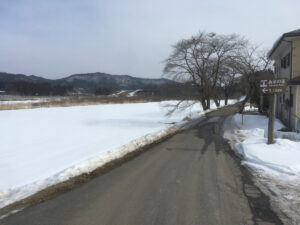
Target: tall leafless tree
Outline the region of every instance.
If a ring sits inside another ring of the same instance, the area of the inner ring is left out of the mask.
[[[240,54],[247,45],[247,41],[235,34],[229,35],[220,35],[213,33],[200,32],[199,34],[188,39],[181,40],[173,46],[173,52],[165,61],[164,74],[171,77],[177,81],[189,81],[195,86],[198,92],[198,100],[202,105],[203,109],[205,110],[210,108],[210,99],[214,100],[217,106],[219,105],[218,93],[217,90],[219,86],[220,78],[224,73],[225,67],[229,65],[228,61],[232,62],[235,60],[241,61]],[[180,109],[180,104],[176,106]]]
[[[238,67],[238,64],[235,59],[230,61],[225,65],[222,70],[222,74],[219,79],[219,87],[223,90],[223,94],[225,103],[226,106],[228,103],[229,96],[232,95],[235,90],[236,92],[235,88],[240,80],[241,76],[237,67]]]
[[[242,103],[243,103],[240,112],[243,112],[246,103],[251,97],[255,93],[252,93],[256,90],[257,80],[260,78],[256,76],[262,71],[270,71],[271,69],[271,61],[268,59],[267,54],[267,50],[260,50],[259,46],[255,46],[251,45],[244,49],[243,50],[240,55],[238,62],[239,68],[238,66],[239,71],[243,76],[243,83],[245,86],[246,91],[246,95]]]

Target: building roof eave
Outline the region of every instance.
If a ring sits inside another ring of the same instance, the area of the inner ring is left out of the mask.
[[[300,29],[297,30],[296,30],[289,32],[285,33],[279,38],[277,40],[274,44],[270,51],[268,53],[268,57],[270,60],[275,51],[283,40],[286,38],[291,37],[291,38],[294,37],[300,37]]]

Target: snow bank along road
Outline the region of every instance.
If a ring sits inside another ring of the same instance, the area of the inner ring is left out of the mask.
[[[242,163],[248,167],[249,167],[255,178],[255,182],[261,189],[265,193],[270,197],[272,205],[276,206],[275,210],[280,213],[281,218],[285,224],[300,224],[300,194],[299,190],[300,182],[300,142],[293,140],[277,138],[275,143],[271,145],[267,145],[267,134],[268,118],[260,115],[244,115],[243,125],[240,113],[233,116],[229,116],[225,122],[226,131],[224,133],[224,137],[229,140],[233,148],[242,159]],[[275,131],[285,127],[280,121],[276,119],[275,124]],[[292,133],[282,133],[286,136],[296,137],[297,133]]]
[[[248,173],[240,164],[227,143],[222,137],[221,126],[223,119],[222,115],[230,113],[230,109],[226,108],[213,113],[214,117],[206,118],[195,127],[180,133],[155,146],[132,160],[125,163],[103,175],[99,176],[79,187],[42,203],[27,208],[13,215],[0,220],[0,224],[11,225],[15,224],[30,225],[61,225],[82,225],[107,224],[122,225],[126,224],[135,225],[161,224],[165,225],[204,224],[230,224],[234,225],[243,224],[281,224],[281,222],[269,207],[269,200],[253,185]]]

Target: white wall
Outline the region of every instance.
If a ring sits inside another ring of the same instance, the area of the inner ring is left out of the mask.
[[[295,99],[295,106],[297,110],[296,111],[296,116],[297,116],[295,120],[295,126],[297,130],[298,128],[300,132],[300,118],[299,120],[300,116],[300,85],[298,85],[297,88],[297,97]]]
[[[297,39],[293,39],[293,46],[292,55],[293,59],[292,64],[292,77],[294,78],[300,76],[300,38],[295,38]]]
[[[288,78],[288,79],[300,76],[300,38],[295,38],[290,41],[282,41],[277,50],[275,58],[275,62],[276,72],[275,76],[279,78]],[[297,124],[300,116],[300,86],[288,86],[285,93],[277,96],[276,115],[279,119],[281,119],[284,124],[295,130],[297,128]],[[290,66],[286,68],[281,68],[281,59],[287,55],[288,53],[292,53],[291,54]],[[287,102],[290,101],[290,94],[294,95],[293,96],[293,106],[291,107],[287,105]]]
[[[276,115],[286,126],[289,126],[290,118],[289,108],[287,106],[286,108],[286,103],[289,99],[290,94],[290,90],[288,86],[285,93],[277,96]],[[290,79],[291,73],[291,64],[289,67],[285,68],[281,68],[281,59],[287,55],[289,53],[291,53],[291,44],[289,44],[285,43],[284,47],[281,52],[277,55],[277,57],[275,61],[276,72],[275,76],[278,78],[285,78]],[[281,97],[281,101],[280,103],[280,99]]]
[[[293,95],[293,107],[291,107],[291,113],[290,117],[291,117],[290,125],[293,130],[296,130],[297,124],[297,99],[298,95],[297,86],[291,86],[291,92]]]
[[[292,78],[299,77],[300,75],[300,38],[294,38],[292,42]],[[294,129],[296,130],[300,115],[300,87],[299,85],[297,86],[293,86],[294,103],[294,107],[292,109],[292,124]]]

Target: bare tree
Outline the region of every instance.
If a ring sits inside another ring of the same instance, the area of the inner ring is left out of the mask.
[[[247,44],[245,40],[239,36],[234,34],[230,35],[219,35],[212,33],[200,32],[199,34],[188,39],[181,40],[173,46],[173,52],[165,61],[164,74],[171,77],[177,81],[189,81],[196,87],[198,94],[198,100],[201,103],[204,110],[209,109],[211,99],[215,101],[216,105],[219,106],[219,98],[217,89],[219,88],[220,77],[223,75],[224,67],[228,65],[228,61],[240,60],[240,54]],[[177,105],[177,109],[181,106]]]
[[[236,86],[240,79],[241,75],[238,70],[236,60],[232,60],[234,61],[230,61],[227,65],[223,67],[222,74],[220,77],[219,81],[219,85],[220,87],[223,91],[225,103],[226,106],[228,104],[228,100],[230,96],[235,90]]]
[[[257,76],[258,72],[263,71],[270,71],[271,69],[271,63],[267,56],[267,50],[261,50],[260,51],[259,46],[247,46],[249,47],[242,50],[238,61],[240,62],[236,65],[239,65],[239,71],[243,76],[243,83],[245,86],[246,91],[246,95],[242,103],[242,106],[240,112],[243,112],[246,102],[254,95],[254,91],[256,91],[257,80],[258,78]]]

